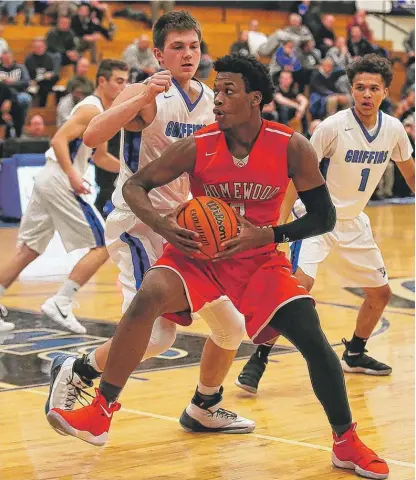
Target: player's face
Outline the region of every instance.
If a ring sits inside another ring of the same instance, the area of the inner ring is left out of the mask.
[[[170,71],[173,77],[179,81],[186,81],[191,79],[195,74],[199,65],[201,56],[200,43],[198,35],[194,30],[184,32],[174,31],[169,32],[165,40],[165,45],[163,51],[156,48],[154,50],[154,54],[162,68]]]
[[[243,77],[240,73],[221,72],[217,74],[214,86],[214,110],[215,118],[221,130],[228,130],[249,121],[252,114],[254,106],[258,106],[261,101],[261,96],[260,92],[253,92],[247,93]]]
[[[354,78],[351,91],[353,96],[355,109],[362,115],[366,116],[375,114],[378,111],[381,104],[387,94],[387,89],[380,74],[366,73],[359,73]]]
[[[105,82],[105,91],[107,96],[113,100],[117,97],[120,92],[124,89],[127,83],[128,79],[128,72],[119,70],[113,70],[112,74],[109,80]]]

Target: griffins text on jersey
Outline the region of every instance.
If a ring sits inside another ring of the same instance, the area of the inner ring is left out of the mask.
[[[364,164],[362,163],[373,164],[381,164],[386,162],[389,157],[389,151],[379,151],[357,150],[353,150],[351,149],[346,152],[345,162],[357,163]]]
[[[236,200],[268,200],[274,197],[279,191],[281,187],[267,185],[251,182],[224,182],[226,183],[208,184],[203,185],[206,195],[212,197]]]
[[[165,131],[165,135],[169,137],[182,138],[193,135],[196,132],[206,126],[203,124],[196,124],[177,122],[173,121],[169,121]]]

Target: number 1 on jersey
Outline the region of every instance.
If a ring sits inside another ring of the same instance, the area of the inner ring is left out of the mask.
[[[362,178],[361,179],[360,185],[358,191],[365,191],[367,185],[370,172],[370,168],[366,168],[362,170],[361,175]]]

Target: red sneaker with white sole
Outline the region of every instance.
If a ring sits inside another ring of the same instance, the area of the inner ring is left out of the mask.
[[[97,446],[101,446],[105,444],[108,438],[108,431],[110,427],[113,412],[120,410],[121,406],[118,402],[113,402],[109,405],[99,389],[95,389],[96,395],[91,404],[76,410],[65,410],[57,408],[53,408],[48,412],[47,417],[48,421],[53,428],[62,433],[76,437],[82,440]]]
[[[338,437],[335,433],[333,433],[334,445],[333,443],[332,461],[335,467],[353,470],[359,475],[366,478],[380,480],[388,478],[389,470],[387,463],[382,459],[372,450],[365,445],[359,438],[356,432],[356,423],[353,423],[349,429],[342,435]]]

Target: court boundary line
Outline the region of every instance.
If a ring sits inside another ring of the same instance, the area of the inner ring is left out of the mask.
[[[301,447],[323,451],[332,452],[331,448],[320,445],[277,437],[253,433],[248,434],[250,435],[240,435],[240,437],[258,438],[259,439]],[[179,423],[179,418],[173,417],[127,408],[122,407],[121,411],[138,416],[151,418]],[[403,467],[415,469],[415,464],[387,458],[384,458],[388,463]],[[35,394],[48,397],[48,393],[43,391],[30,389],[28,390],[23,389],[24,392]]]

